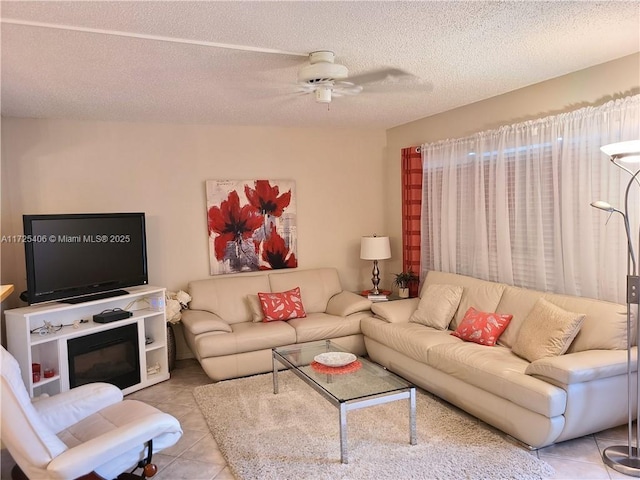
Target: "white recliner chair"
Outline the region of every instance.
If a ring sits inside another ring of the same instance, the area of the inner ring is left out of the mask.
[[[132,478],[130,472],[139,467],[144,470],[134,478],[145,478],[155,473],[155,467],[151,462],[151,454],[176,444],[182,434],[181,426],[175,418],[147,404],[134,400],[124,400],[121,390],[116,386],[105,383],[95,383],[81,386],[54,396],[31,400],[22,380],[19,366],[15,358],[2,347],[1,358],[1,439],[19,467],[12,472],[13,478],[46,479],[69,480],[82,477],[99,479]]]

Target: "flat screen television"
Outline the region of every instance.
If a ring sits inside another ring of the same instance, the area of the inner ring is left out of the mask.
[[[59,300],[69,303],[75,303],[125,294],[124,287],[148,284],[145,220],[145,213],[101,213],[97,214],[67,214],[23,215],[27,282],[26,301],[30,304]]]

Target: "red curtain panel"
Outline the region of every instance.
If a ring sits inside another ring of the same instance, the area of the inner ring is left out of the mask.
[[[421,274],[420,265],[421,219],[422,187],[423,174],[420,147],[413,146],[401,150],[402,164],[401,168],[402,182],[402,229],[403,271],[412,271],[417,275]],[[410,285],[410,296],[417,296],[418,284]]]

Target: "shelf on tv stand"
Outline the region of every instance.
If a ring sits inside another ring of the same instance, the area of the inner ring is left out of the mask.
[[[57,302],[37,305],[5,311],[8,350],[17,360],[20,366],[23,380],[31,397],[38,396],[44,393],[51,395],[69,390],[69,370],[67,354],[67,340],[84,336],[133,323],[138,325],[138,342],[140,361],[140,383],[123,389],[123,393],[127,394],[168,379],[167,332],[165,310],[153,310],[149,308],[149,299],[164,299],[165,288],[142,286],[132,288],[124,295],[72,304]],[[92,322],[93,315],[114,307],[133,311],[133,317],[103,324]],[[54,368],[55,376],[34,383],[31,374],[31,363],[40,363],[42,368]],[[55,326],[61,325],[70,325],[79,320],[90,320],[75,327],[66,326],[54,333],[42,335],[30,332],[45,325],[45,321]],[[147,373],[147,368],[160,365],[160,371],[151,375]],[[153,343],[145,345],[145,340],[148,335],[154,339]],[[165,302],[153,302],[162,306]]]

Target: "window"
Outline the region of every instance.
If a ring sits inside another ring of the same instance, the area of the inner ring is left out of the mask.
[[[610,102],[600,107],[589,107],[565,114],[509,126],[460,139],[443,141],[422,146],[423,170],[421,261],[423,271],[432,269],[458,273],[535,289],[605,299],[624,303],[624,287],[626,271],[626,238],[620,215],[606,224],[606,214],[590,207],[593,200],[605,200],[613,205],[622,206],[624,191],[629,178],[611,164],[600,150],[601,145],[636,138],[640,129],[640,96]],[[629,215],[637,233],[639,214],[638,208],[640,191]]]

